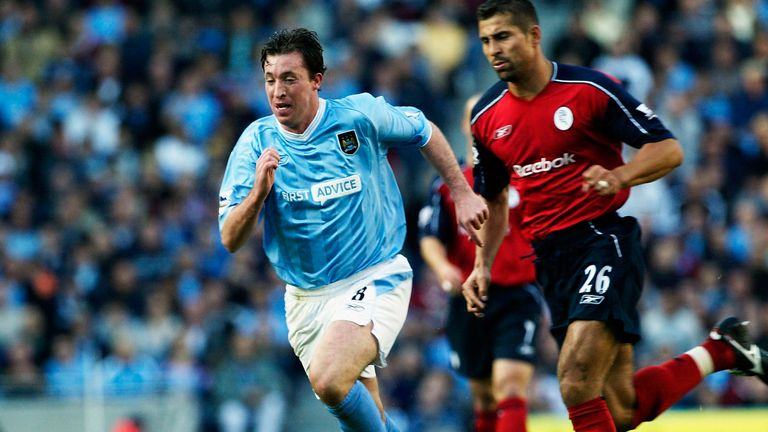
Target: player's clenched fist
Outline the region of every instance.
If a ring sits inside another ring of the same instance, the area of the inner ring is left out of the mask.
[[[477,232],[488,218],[488,209],[484,200],[471,191],[463,195],[458,196],[455,201],[457,220],[460,226],[465,229],[471,239],[479,246],[484,246]]]
[[[266,195],[271,189],[275,179],[275,171],[279,165],[280,157],[276,149],[268,147],[257,160],[254,187],[258,193]]]

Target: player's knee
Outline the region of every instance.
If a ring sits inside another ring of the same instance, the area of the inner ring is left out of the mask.
[[[563,399],[566,405],[569,406],[584,402],[600,394],[602,383],[590,376],[588,365],[576,363],[567,366],[560,372],[560,388]]]
[[[494,382],[493,390],[493,394],[496,401],[501,401],[510,398],[527,398],[527,384],[513,380],[507,380],[495,383]]]
[[[496,407],[496,402],[494,399],[494,395],[491,391],[490,387],[486,386],[485,388],[481,389],[473,388],[472,390],[473,406],[476,411],[484,412],[494,410]]]
[[[327,405],[332,406],[340,404],[345,398],[351,387],[345,383],[339,382],[342,381],[332,375],[321,370],[314,372],[310,369],[309,378],[313,390],[320,400]]]
[[[576,405],[598,397],[600,392],[587,383],[581,382],[564,381],[560,383],[560,388],[563,401],[567,407]]]

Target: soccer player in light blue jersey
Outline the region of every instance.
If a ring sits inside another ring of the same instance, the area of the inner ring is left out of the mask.
[[[245,244],[259,218],[264,219],[264,249],[278,276],[286,282],[286,317],[291,345],[300,359],[316,394],[338,420],[343,431],[396,431],[381,402],[373,365],[383,367],[387,356],[405,320],[411,292],[412,269],[401,254],[406,228],[402,199],[387,159],[388,148],[398,146],[418,147],[443,178],[456,202],[457,220],[473,240],[488,215],[486,205],[470,188],[443,133],[416,108],[391,106],[383,99],[360,93],[334,101],[318,97],[325,70],[321,46],[315,33],[305,29],[277,31],[268,41],[260,54],[267,96],[273,115],[257,120],[245,129],[232,151],[222,183],[219,204],[219,224],[223,245],[232,253]]]

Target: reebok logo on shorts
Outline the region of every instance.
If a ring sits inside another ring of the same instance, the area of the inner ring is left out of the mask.
[[[581,297],[580,304],[591,304],[596,305],[600,304],[604,300],[604,296],[586,294]]]
[[[333,316],[332,321],[339,320],[350,321],[362,326],[367,324],[373,319],[374,305],[376,304],[377,290],[375,284],[370,284],[365,286],[353,285],[342,295],[347,299],[336,306],[337,310]]]
[[[348,303],[346,304],[346,308],[355,312],[362,312],[365,310],[365,306]]]

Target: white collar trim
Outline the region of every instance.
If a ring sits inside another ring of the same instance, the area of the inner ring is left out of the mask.
[[[324,114],[326,107],[326,100],[322,98],[319,98],[319,105],[315,116],[304,132],[300,134],[294,133],[286,130],[283,125],[277,122],[279,132],[287,139],[298,141],[307,141],[315,130],[316,130]]]

